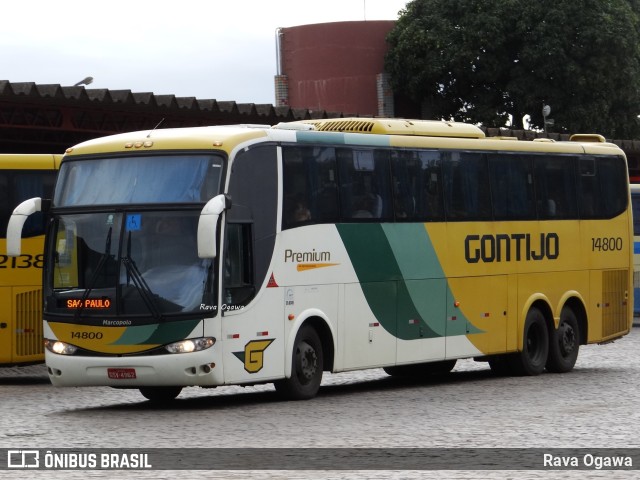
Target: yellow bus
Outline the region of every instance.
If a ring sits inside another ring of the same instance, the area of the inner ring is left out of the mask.
[[[631,199],[631,203],[633,215],[634,247],[634,316],[640,316],[640,184],[630,184]]]
[[[28,220],[23,229],[23,251],[19,257],[10,257],[0,253],[0,366],[26,365],[44,362],[44,353],[42,327],[42,280],[44,229],[44,216],[40,214]],[[13,208],[22,201],[36,196],[51,198],[57,169],[62,155],[36,154],[0,154],[0,222],[2,226],[1,251],[5,253],[5,241],[4,234]]]
[[[174,399],[186,386],[208,387],[272,383],[284,398],[307,399],[317,395],[324,371],[337,372],[382,367],[388,374],[417,376],[451,371],[458,359],[483,359],[499,374],[536,375],[545,372],[567,372],[574,368],[580,345],[608,342],[629,333],[632,323],[633,237],[626,158],[621,150],[598,135],[576,135],[566,142],[487,138],[476,126],[447,122],[355,118],[284,123],[274,126],[220,126],[127,133],[89,141],[69,149],[63,158],[52,204],[45,248],[44,299],[45,360],[54,386],[102,385],[137,389],[154,402]],[[35,197],[17,207],[9,225],[9,255],[19,255],[21,222],[47,206]]]

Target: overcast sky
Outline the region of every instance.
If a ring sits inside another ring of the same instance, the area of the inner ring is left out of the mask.
[[[277,28],[329,22],[371,20],[397,20],[399,11],[405,7],[407,0],[188,0],[167,1],[153,0],[113,0],[98,2],[87,0],[33,0],[2,2],[0,37],[0,80],[70,86],[88,76],[95,77],[89,88],[121,89],[223,101],[231,100],[240,103],[275,104],[273,81],[276,70],[275,33]]]

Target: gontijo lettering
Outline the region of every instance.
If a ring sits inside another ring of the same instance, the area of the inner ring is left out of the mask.
[[[528,233],[514,233],[516,234],[478,235],[468,235],[465,239],[465,258],[468,263],[476,263],[481,262],[486,263],[508,261],[534,261],[546,259],[551,260],[557,259],[559,255],[559,237],[557,233],[539,233],[539,240]]]

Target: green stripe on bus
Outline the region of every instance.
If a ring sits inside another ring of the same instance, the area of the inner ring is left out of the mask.
[[[436,253],[424,225],[417,223],[401,224],[338,224],[337,228],[348,253],[366,299],[377,320],[390,333],[402,340],[482,333],[457,310],[458,322],[447,322],[447,298],[453,298]],[[396,298],[395,305],[389,298]]]
[[[112,343],[115,345],[160,345],[182,340],[190,334],[200,321],[196,318],[191,320],[187,320],[127,328],[120,338],[115,342]]]
[[[337,228],[348,253],[366,299],[373,313],[384,329],[398,338],[405,340],[419,338],[430,338],[442,336],[431,328],[417,310],[388,239],[381,225],[375,224],[338,224]]]

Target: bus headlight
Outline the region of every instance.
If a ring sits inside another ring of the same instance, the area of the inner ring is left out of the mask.
[[[50,352],[62,355],[73,355],[77,351],[77,347],[73,345],[62,342],[61,341],[45,339],[44,342],[45,346]]]
[[[204,350],[209,348],[215,344],[215,338],[211,337],[203,337],[201,338],[189,339],[181,341],[166,345],[165,348],[169,353],[187,353]]]

